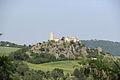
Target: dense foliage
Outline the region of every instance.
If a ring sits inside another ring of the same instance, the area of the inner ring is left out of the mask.
[[[29,55],[29,54],[26,53],[27,50],[28,52],[29,47],[25,47],[23,48],[18,50],[10,54],[9,56],[11,60],[25,61],[26,61],[36,64],[44,63],[54,61],[56,61],[56,57],[53,55],[48,54],[44,53],[37,54],[33,53]]]
[[[75,76],[80,80],[120,80],[120,60],[119,58],[117,59],[113,57],[103,57],[105,58],[101,58],[96,60],[90,60],[88,59],[78,63],[82,66],[78,69],[75,69],[74,72],[74,76]]]
[[[49,62],[56,61],[56,57],[54,55],[46,54],[47,53],[35,54],[34,53],[30,55],[33,57],[31,58],[27,61],[33,63],[38,64],[45,63]]]
[[[46,72],[39,70],[31,70],[27,64],[23,61],[15,61],[17,60],[11,61],[8,57],[4,56],[2,57],[0,57],[1,64],[0,65],[0,78],[3,80],[120,80],[120,58],[110,57],[98,58],[100,59],[95,60],[84,58],[79,61],[81,62],[78,62],[80,66],[76,68],[75,69],[72,74],[64,74],[64,71],[61,69],[56,68],[51,71],[46,71]]]
[[[11,80],[12,75],[11,70],[12,72],[12,64],[7,56],[0,56],[0,80]]]
[[[37,70],[30,70],[28,64],[27,66],[24,62],[18,61],[13,61],[14,66],[13,67],[13,72],[12,70],[13,75],[12,79],[15,80],[53,80],[64,79],[64,74],[62,69],[59,69],[57,68],[51,71],[44,72],[40,70],[35,71]]]
[[[29,57],[28,53],[27,55],[26,52],[29,48],[30,47],[25,47],[23,48],[18,50],[14,52],[9,55],[10,59],[15,60],[27,60]]]

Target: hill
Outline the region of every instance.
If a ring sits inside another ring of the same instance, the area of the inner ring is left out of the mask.
[[[27,45],[21,45],[14,43],[6,41],[0,41],[0,46],[5,47],[12,47],[17,48],[21,48]]]
[[[4,55],[8,56],[11,52],[14,52],[20,48],[7,47],[0,47],[0,56]]]
[[[77,60],[83,58],[98,58],[106,56],[111,56],[110,54],[105,52],[100,48],[91,48],[87,47],[82,43],[80,41],[76,42],[70,41],[71,42],[67,42],[63,40],[61,40],[57,42],[50,40],[50,41],[39,43],[36,44],[25,48],[23,48],[14,52],[15,53],[11,54],[11,58],[16,60],[20,60],[27,61],[31,63],[38,64],[50,62],[64,60]]]
[[[106,52],[110,53],[114,56],[120,56],[120,42],[107,41],[103,40],[81,40],[82,44],[83,43],[87,46],[93,48],[100,47]]]
[[[37,54],[41,53],[45,53],[53,55],[57,58],[64,58],[64,57],[66,58],[73,59],[81,57],[87,57],[85,56],[90,57],[96,57],[100,55],[105,55],[108,53],[105,53],[102,49],[98,48],[91,48],[87,47],[82,43],[80,41],[76,42],[70,41],[71,42],[66,42],[63,40],[58,41],[60,42],[51,41],[40,43],[38,43],[32,46],[31,49],[30,48],[28,52],[27,50],[27,54],[31,55],[29,54],[34,53],[39,53]]]

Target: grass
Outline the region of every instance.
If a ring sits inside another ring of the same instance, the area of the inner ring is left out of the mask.
[[[15,51],[19,49],[19,48],[7,47],[0,47],[0,56],[4,56],[2,55],[8,56],[10,53]]]
[[[52,62],[41,64],[33,64],[26,62],[24,63],[27,63],[30,69],[39,70],[46,71],[50,71],[56,68],[63,69],[64,71],[64,73],[72,73],[73,72],[75,68],[81,66],[77,63],[81,61],[79,60],[74,60],[72,61],[60,61]]]

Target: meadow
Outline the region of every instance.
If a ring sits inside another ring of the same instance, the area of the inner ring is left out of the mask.
[[[37,70],[47,71],[51,71],[56,68],[63,69],[64,71],[64,73],[71,73],[75,70],[74,69],[79,67],[80,65],[77,63],[81,61],[80,60],[71,60],[67,61],[59,61],[46,63],[40,64],[34,64],[26,62],[23,62],[28,64],[26,65],[28,65],[30,69]]]
[[[7,47],[0,47],[0,56],[4,55],[7,56],[12,52],[13,52],[19,49],[19,48]]]

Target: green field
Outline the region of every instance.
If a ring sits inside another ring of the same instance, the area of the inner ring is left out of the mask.
[[[19,49],[19,48],[6,47],[0,47],[0,56],[4,55],[8,56],[10,53],[15,51]]]
[[[33,64],[26,62],[24,63],[27,63],[30,69],[39,70],[46,71],[50,71],[56,68],[63,69],[64,71],[64,73],[72,73],[73,72],[75,68],[81,66],[77,63],[81,61],[79,60],[74,60],[72,61],[60,61],[52,62],[41,64]]]

